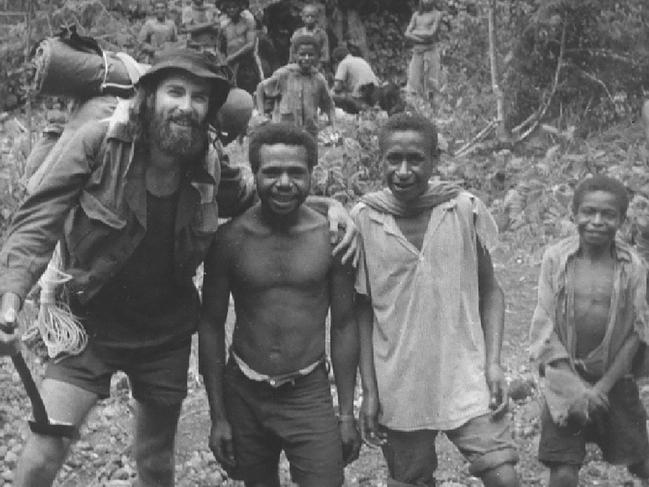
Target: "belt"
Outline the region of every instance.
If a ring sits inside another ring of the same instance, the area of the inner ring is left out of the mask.
[[[305,367],[293,372],[271,376],[266,374],[260,374],[248,366],[235,352],[231,350],[230,353],[236,364],[245,377],[253,381],[264,382],[274,388],[278,388],[288,383],[294,383],[296,379],[309,375],[312,372],[320,365],[326,361],[324,356],[313,363]]]

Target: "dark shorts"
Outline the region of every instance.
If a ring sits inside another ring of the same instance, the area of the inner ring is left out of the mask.
[[[328,376],[324,363],[309,374],[276,388],[266,383],[253,381],[244,376],[231,359],[226,366],[225,379],[225,404],[228,418],[232,428],[237,467],[227,472],[232,478],[252,483],[268,480],[277,476],[280,451],[284,451],[289,462],[292,480],[302,487],[340,487],[343,482],[342,442],[336,417],[333,407]]]
[[[472,419],[463,425],[453,430],[444,431],[449,440],[454,444],[470,463],[469,471],[472,475],[480,476],[486,472],[507,463],[515,464],[518,460],[517,448],[512,438],[507,418],[503,417],[494,420],[489,413]],[[385,429],[387,436],[387,443],[382,447],[390,475],[388,486],[435,486],[434,474],[437,467],[437,456],[435,446],[435,439],[438,432],[434,430],[400,431]]]
[[[616,383],[609,394],[610,411],[606,414],[598,415],[595,420],[582,429],[572,426],[560,427],[554,423],[545,405],[541,417],[541,436],[539,446],[539,460],[547,465],[564,464],[580,466],[584,460],[586,452],[585,446],[587,442],[595,442],[602,451],[604,460],[612,464],[623,465],[632,465],[645,460],[649,455],[649,443],[646,427],[647,416],[639,395],[638,387],[633,378],[625,377]]]
[[[96,345],[91,342],[80,355],[69,357],[57,363],[49,363],[45,373],[45,377],[71,384],[96,394],[101,398],[109,398],[111,376],[118,370],[125,372],[129,379],[133,396],[137,400],[146,403],[164,405],[180,404],[187,394],[187,376],[191,346],[191,337],[171,345],[149,349],[124,350]]]

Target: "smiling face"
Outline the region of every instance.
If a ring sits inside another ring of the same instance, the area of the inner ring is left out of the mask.
[[[396,198],[405,203],[412,202],[426,190],[437,158],[433,156],[431,144],[422,133],[412,130],[395,131],[387,135],[383,146],[384,148],[382,159],[384,174],[388,187]]]
[[[318,57],[315,46],[311,44],[300,44],[297,48],[295,53],[296,57],[296,61],[302,72],[306,73],[310,71],[312,67],[316,65]]]
[[[587,247],[594,249],[601,249],[610,246],[614,240],[616,232],[623,222],[624,218],[621,212],[619,202],[616,195],[607,191],[597,190],[587,192],[584,194],[574,215],[575,222],[580,236],[581,245]]]
[[[275,144],[263,144],[259,150],[260,164],[255,175],[257,190],[263,208],[270,214],[277,217],[285,217],[295,214],[308,195],[310,189],[311,173],[308,163],[307,149],[299,145],[289,145],[281,143]]]
[[[155,92],[152,120],[149,129],[149,134],[152,141],[164,152],[182,157],[188,157],[205,149],[207,130],[206,117],[208,113],[211,89],[209,81],[194,76],[183,72],[177,72],[169,75],[160,81]]]

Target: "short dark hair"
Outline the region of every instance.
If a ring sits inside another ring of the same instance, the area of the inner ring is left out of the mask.
[[[611,194],[615,196],[617,201],[618,207],[622,218],[626,218],[626,215],[629,204],[629,194],[624,184],[617,179],[603,175],[595,175],[581,181],[576,187],[573,195],[572,204],[572,208],[573,214],[576,214],[584,197],[588,193],[598,191],[603,191]]]
[[[250,6],[248,1],[234,0],[221,0],[219,4],[217,5],[221,8],[225,8],[228,6],[232,5],[239,8],[241,11],[246,9]]]
[[[391,115],[381,129],[379,135],[379,145],[380,153],[384,154],[386,140],[390,134],[399,131],[414,131],[422,134],[425,139],[429,141],[432,155],[436,157],[439,153],[438,148],[438,141],[437,130],[433,122],[419,114],[412,112],[402,112]]]
[[[250,138],[248,156],[253,173],[257,172],[261,163],[260,150],[263,145],[285,144],[305,147],[307,154],[307,163],[310,170],[318,163],[318,157],[317,144],[315,138],[308,132],[302,128],[291,123],[283,122],[266,124],[259,127],[254,130]]]
[[[318,54],[321,48],[320,42],[313,36],[308,34],[302,34],[295,37],[292,42],[293,48],[296,52],[300,46],[305,45],[312,45],[315,49]]]
[[[343,59],[349,54],[349,50],[344,46],[337,46],[333,51],[331,55],[331,59],[332,58],[334,62],[339,62]]]

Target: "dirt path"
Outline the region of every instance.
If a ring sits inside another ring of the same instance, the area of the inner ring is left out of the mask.
[[[134,473],[129,447],[130,441],[131,403],[126,385],[122,378],[116,378],[113,385],[114,395],[94,411],[82,433],[84,439],[78,443],[60,475],[57,486],[112,487],[130,486]],[[526,342],[527,330],[536,299],[537,256],[517,255],[516,249],[504,247],[493,254],[497,273],[506,295],[506,332],[503,350],[503,362],[509,379],[533,383],[534,377],[529,368],[526,355]],[[177,485],[181,487],[234,486],[241,485],[225,478],[207,449],[207,439],[209,424],[205,394],[197,381],[193,380],[184,406],[179,428],[177,447]],[[25,430],[24,418],[30,411],[18,379],[6,360],[0,367],[0,487],[10,487],[16,456],[21,450]],[[520,454],[519,472],[524,486],[545,485],[545,472],[535,459],[538,438],[537,403],[533,396],[512,405],[513,430]],[[444,487],[477,486],[480,482],[468,475],[466,463],[445,438],[438,439],[439,467],[437,474],[438,484]],[[346,469],[347,486],[385,486],[385,466],[380,452],[364,447],[359,460]],[[582,470],[582,486],[633,487],[634,483],[624,470],[606,465],[596,450],[592,449],[589,453],[588,462]],[[286,462],[282,463],[282,477],[289,486]]]

